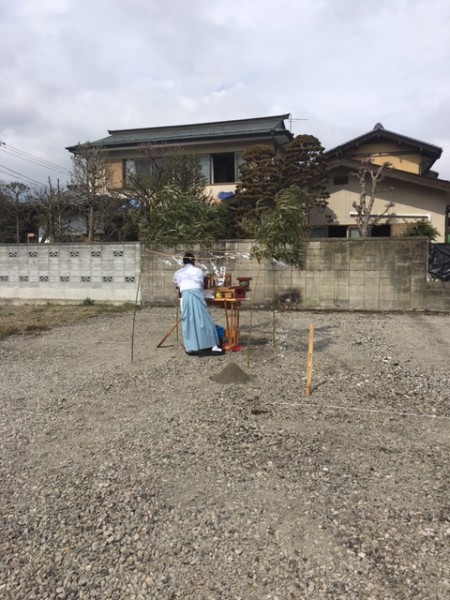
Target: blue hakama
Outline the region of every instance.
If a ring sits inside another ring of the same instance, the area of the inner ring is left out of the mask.
[[[182,332],[185,352],[195,352],[213,347],[219,344],[218,333],[217,335],[216,327],[211,318],[201,289],[187,289],[180,294],[182,299],[181,306]]]

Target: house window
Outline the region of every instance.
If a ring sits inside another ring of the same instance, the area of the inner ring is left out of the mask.
[[[234,183],[239,181],[239,173],[243,160],[240,152],[230,152],[228,153],[215,153],[211,154],[197,155],[201,173],[207,184],[228,183]],[[123,181],[126,182],[128,177],[133,176],[140,179],[144,179],[162,172],[167,164],[167,159],[163,157],[152,159],[132,159],[123,161]]]
[[[341,175],[333,177],[333,184],[336,185],[347,185],[349,181],[349,179],[347,175]]]
[[[371,233],[371,237],[390,237],[391,233],[391,228],[390,224],[383,224],[379,225],[373,225]]]
[[[323,238],[327,238],[328,236],[328,229],[325,225],[324,227],[313,227],[310,232],[310,238],[312,239]]]
[[[201,174],[204,178],[207,183],[211,183],[210,163],[210,159],[209,155],[198,155],[197,158],[198,158]]]
[[[123,160],[123,179],[125,183],[129,179],[130,175],[139,179],[148,178],[151,174],[151,164],[149,159],[134,159],[130,160]]]
[[[126,182],[129,177],[132,176],[142,181],[147,179],[152,176],[157,177],[163,172],[167,164],[167,158],[163,157],[156,157],[151,159],[145,158],[125,160],[123,162],[123,180]]]
[[[235,166],[235,157],[234,153],[219,153],[211,155],[212,163],[212,183],[233,183],[236,181]]]
[[[343,225],[333,225],[328,228],[329,237],[334,238],[343,238],[347,237],[347,226]]]
[[[245,161],[244,160],[241,153],[236,151],[235,156],[235,164],[236,182],[238,182],[241,180],[240,177],[240,171],[241,167]]]

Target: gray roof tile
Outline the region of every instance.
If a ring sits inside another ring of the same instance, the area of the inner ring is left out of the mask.
[[[269,136],[273,132],[282,133],[288,137],[293,136],[285,127],[284,120],[290,117],[289,113],[275,116],[237,120],[162,127],[143,128],[139,129],[109,130],[110,135],[92,143],[107,147],[122,146],[151,143],[202,141],[217,139],[247,137],[256,137]]]

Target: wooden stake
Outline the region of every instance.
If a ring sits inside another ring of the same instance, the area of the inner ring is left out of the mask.
[[[307,370],[306,377],[306,383],[305,396],[309,397],[311,393],[312,365],[313,367],[313,355],[314,333],[314,326],[312,322],[309,327],[308,350]]]

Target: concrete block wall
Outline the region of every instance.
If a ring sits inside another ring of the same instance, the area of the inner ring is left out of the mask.
[[[137,294],[140,275],[141,244],[136,243],[93,244],[12,244],[0,245],[0,300],[14,302],[69,302],[82,301],[87,298],[98,301],[117,303],[134,302]]]
[[[238,277],[252,277],[251,295],[254,305],[269,307],[289,298],[296,307],[307,309],[373,310],[378,311],[401,310],[448,310],[450,306],[450,284],[444,284],[440,287],[432,287],[427,283],[428,241],[422,238],[372,238],[365,240],[333,239],[313,241],[308,244],[304,270],[300,272],[296,269],[281,266],[273,261],[264,261],[260,264],[251,256],[252,240],[226,241],[211,246],[189,245],[173,249],[157,247],[150,247],[144,250],[142,278],[142,300],[144,304],[172,304],[175,300],[175,291],[172,281],[173,273],[180,266],[176,261],[187,249],[192,250],[197,257],[197,263],[209,269],[223,266],[233,275],[233,282]]]
[[[186,250],[192,250],[197,258],[197,264],[210,271],[224,266],[236,284],[237,277],[252,277],[248,306],[267,307],[290,302],[291,306],[304,309],[389,311],[396,310],[425,310],[450,311],[450,282],[428,282],[428,241],[423,238],[370,238],[365,240],[332,239],[311,241],[306,249],[305,266],[302,271],[266,260],[261,263],[251,256],[252,240],[226,240],[210,245],[188,244],[172,248],[152,246],[146,248],[139,243],[111,244],[60,244],[0,245],[0,302],[79,302],[85,299],[117,303],[137,301],[145,305],[175,305],[176,291],[172,280],[175,270],[181,266],[181,258]]]
[[[427,270],[428,242],[423,239],[414,239],[370,238],[366,240],[346,240],[335,239],[317,241],[309,244],[305,267],[306,279],[303,291],[303,308],[370,310],[409,310],[426,308]]]
[[[215,267],[225,267],[227,271],[232,273],[234,284],[237,276],[248,277],[254,277],[259,263],[254,259],[250,258],[251,240],[227,240],[217,242],[212,245],[187,244],[169,248],[151,245],[143,250],[142,259],[141,293],[142,303],[151,305],[158,304],[165,305],[174,303],[176,299],[176,291],[172,279],[176,270],[182,266],[181,258],[186,251],[192,251],[196,257],[197,265],[205,269],[205,271],[213,272]]]

